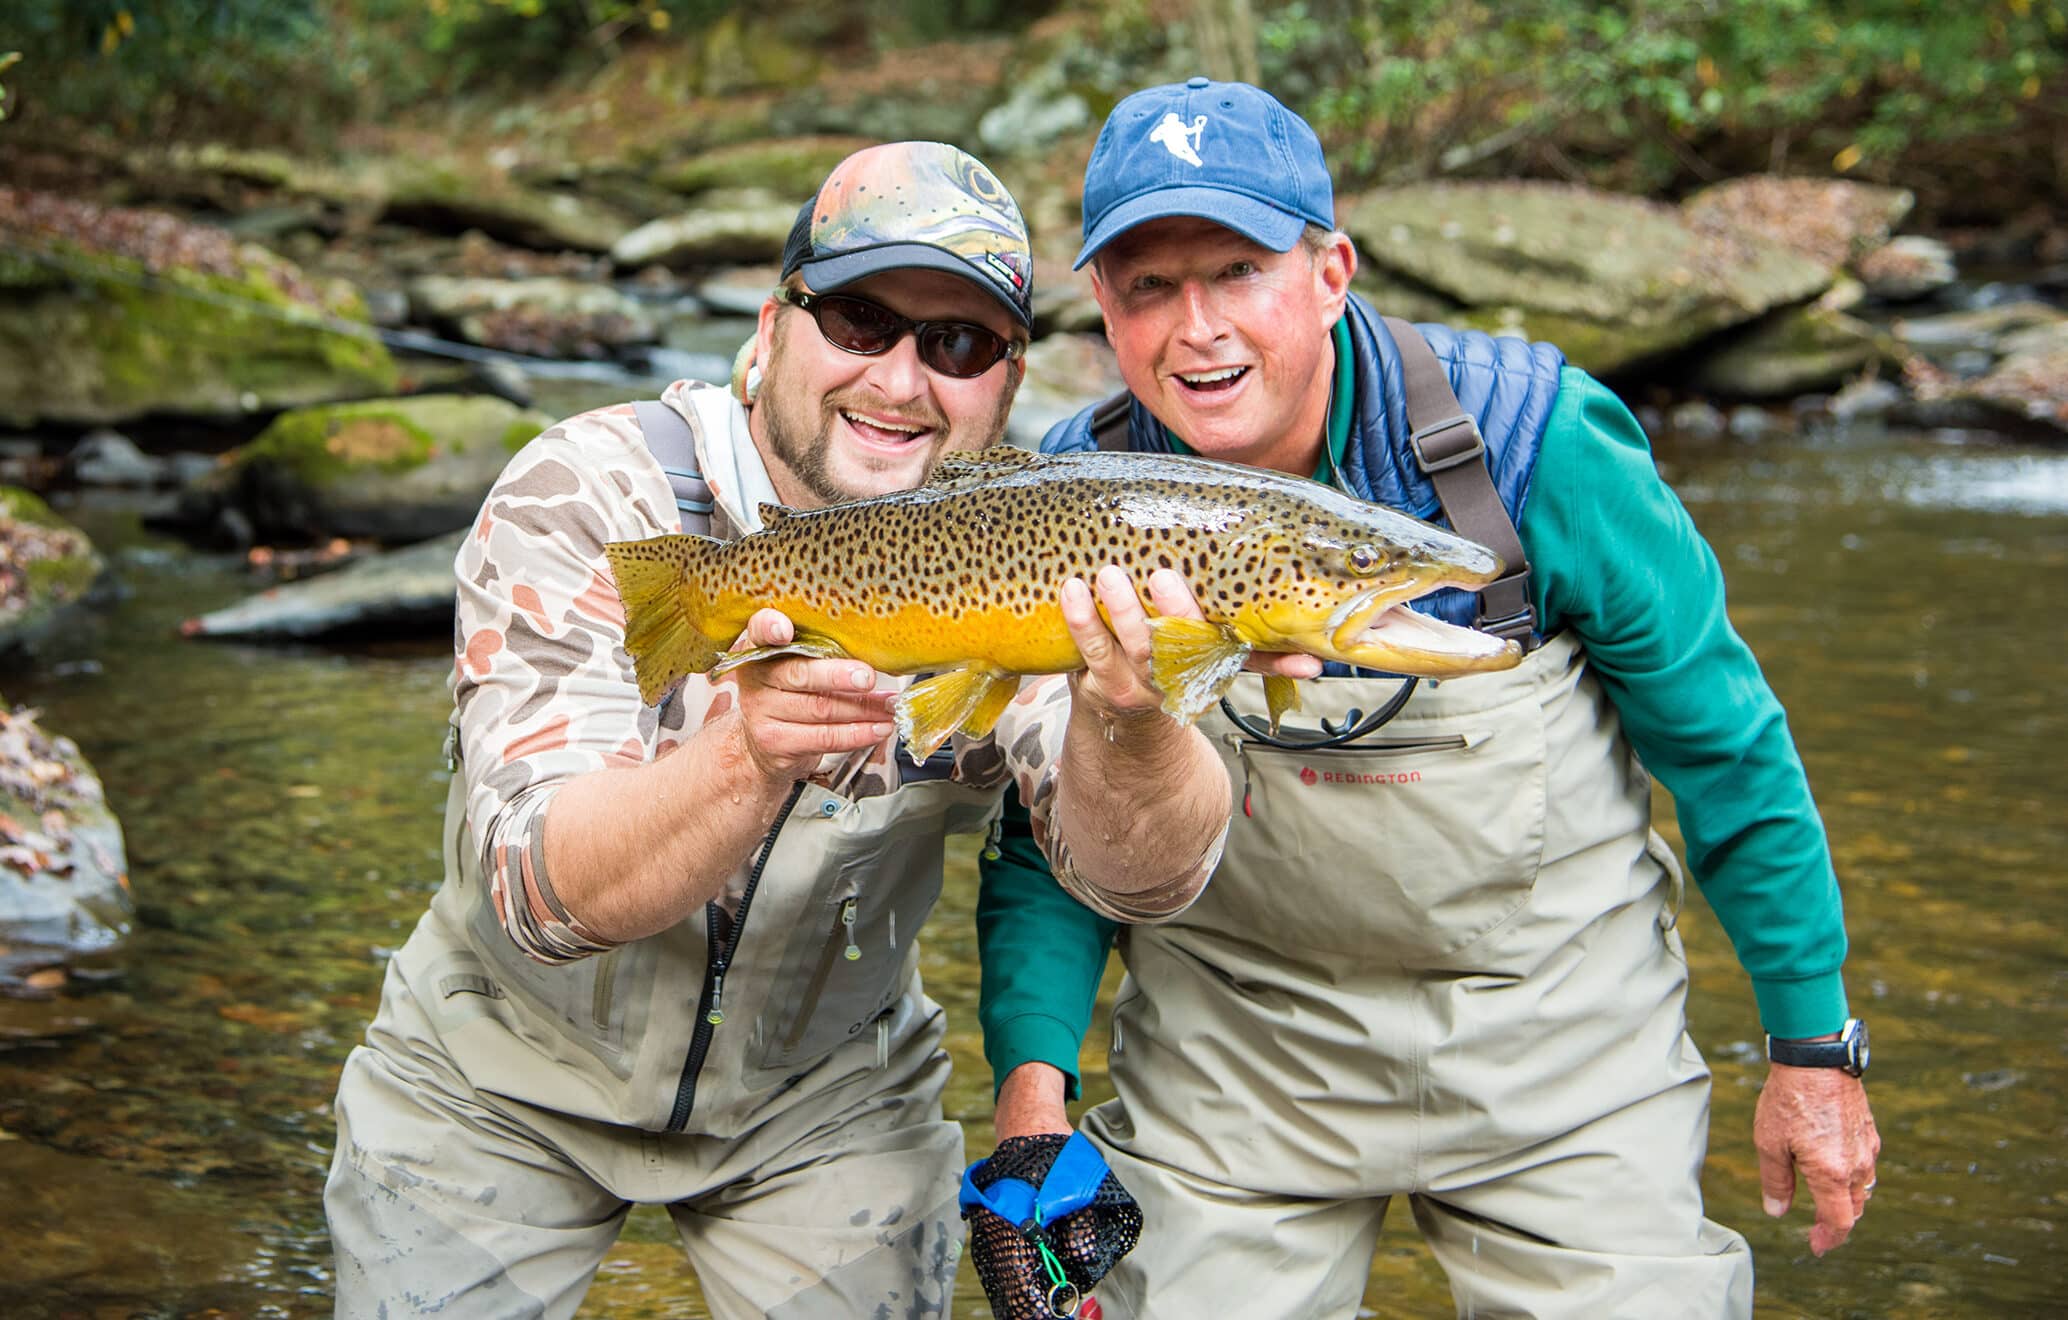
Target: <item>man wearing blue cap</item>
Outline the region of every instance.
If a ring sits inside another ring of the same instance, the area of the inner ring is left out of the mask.
[[[989,736],[964,737],[918,766],[895,739],[890,704],[900,683],[848,658],[779,657],[718,681],[694,674],[653,706],[642,699],[605,545],[688,532],[730,540],[754,531],[771,504],[805,508],[917,486],[943,452],[998,443],[1026,346],[1031,256],[1018,207],[984,165],[946,143],[871,146],[843,160],[800,213],[734,389],[680,380],[655,401],[595,409],[550,427],[511,458],[459,555],[444,885],[388,967],[378,1016],[341,1071],[336,1149],[326,1195],[340,1316],[561,1317],[572,1315],[635,1202],[667,1206],[714,1317],[945,1317],[960,1250],[961,1128],[942,1113],[944,1017],[920,986],[916,937],[941,889],[944,836],[983,829],[1010,781],[1052,829],[1074,892],[1112,917],[1152,920],[1190,902],[1210,870],[1227,817],[1226,774],[1200,735],[1154,715],[1156,697],[1118,643],[1147,628],[1125,576],[1097,584],[1110,635],[1085,583],[1065,585],[1062,604],[1090,673],[1012,704]],[[790,621],[764,609],[746,630],[763,647],[791,640]]]
[[[1531,652],[1517,670],[1419,686],[1331,665],[1291,728],[1273,733],[1253,685],[1202,721],[1238,785],[1226,853],[1203,897],[1170,924],[1118,930],[1129,975],[1116,1000],[1110,1068],[1117,1095],[1082,1122],[1142,1209],[1141,1240],[1098,1288],[1108,1316],[1349,1316],[1357,1310],[1389,1198],[1401,1194],[1450,1279],[1461,1316],[1749,1316],[1753,1270],[1745,1241],[1701,1213],[1709,1075],[1685,1028],[1686,962],[1674,927],[1683,891],[1677,861],[1650,826],[1650,773],[1674,792],[1693,870],[1753,980],[1773,1058],[1754,1130],[1769,1213],[1785,1214],[1800,1170],[1817,1205],[1809,1245],[1820,1254],[1844,1240],[1871,1193],[1878,1142],[1862,1084],[1866,1031],[1849,1017],[1840,973],[1846,942],[1828,845],[1779,704],[1727,619],[1719,565],[1652,464],[1644,435],[1614,395],[1546,345],[1388,319],[1349,291],[1357,252],[1333,224],[1331,180],[1310,126],[1260,89],[1199,79],[1131,95],[1111,112],[1086,170],[1083,251],[1128,391],[1052,429],[1043,449],[1190,452],[1305,475],[1453,527],[1501,552],[1509,573],[1476,597],[1449,591],[1414,607],[1523,641]],[[1001,1152],[1053,1149],[1067,1130],[1075,1059],[1114,927],[1071,903],[1047,878],[1011,805],[998,859],[985,865],[980,917],[986,1047],[998,1078]],[[998,1263],[977,1254],[993,1297],[1015,1293],[1025,1256]]]

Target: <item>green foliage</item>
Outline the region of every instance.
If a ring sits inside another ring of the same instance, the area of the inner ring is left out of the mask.
[[[1991,0],[1965,5],[1934,5],[1918,0],[1670,0],[1609,4],[1588,0],[1293,0],[1259,14],[1264,79],[1305,109],[1330,145],[1339,172],[1356,181],[1455,172],[1487,160],[1511,166],[1530,149],[1571,174],[1607,165],[1625,186],[1649,190],[1705,171],[1704,149],[1756,142],[1764,151],[1738,166],[1787,168],[1790,153],[1810,168],[1878,171],[1919,144],[2000,134],[2021,122],[2068,71],[2068,0]]]

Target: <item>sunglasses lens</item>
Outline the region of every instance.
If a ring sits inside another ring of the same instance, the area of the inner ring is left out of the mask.
[[[1005,342],[993,332],[981,326],[960,322],[936,322],[925,325],[919,337],[918,348],[922,362],[940,373],[959,378],[973,377],[987,371],[1005,352]]]
[[[816,308],[817,321],[823,334],[837,346],[847,351],[865,355],[883,352],[895,342],[902,330],[903,320],[883,307],[858,299],[834,296],[819,298]]]

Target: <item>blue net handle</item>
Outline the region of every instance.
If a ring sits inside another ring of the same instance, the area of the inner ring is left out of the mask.
[[[1004,1178],[993,1182],[989,1188],[979,1190],[974,1179],[989,1161],[978,1161],[965,1170],[958,1199],[962,1212],[981,1206],[1016,1226],[1045,1226],[1092,1203],[1110,1169],[1095,1146],[1080,1133],[1073,1133],[1056,1157],[1038,1189],[1019,1178]]]

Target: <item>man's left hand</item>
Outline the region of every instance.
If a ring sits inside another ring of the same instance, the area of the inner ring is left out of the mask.
[[[1150,648],[1149,608],[1162,616],[1199,619],[1204,615],[1184,578],[1172,569],[1156,569],[1149,577],[1149,606],[1146,610],[1126,571],[1110,564],[1099,571],[1091,585],[1073,577],[1063,585],[1060,605],[1072,638],[1086,662],[1086,670],[1072,677],[1073,694],[1096,709],[1118,717],[1161,711],[1164,698],[1149,676]],[[1322,666],[1317,658],[1298,654],[1254,653],[1245,667],[1254,671],[1302,679],[1318,676]]]
[[[1837,1068],[1797,1067],[1774,1063],[1757,1105],[1754,1132],[1765,1212],[1777,1218],[1787,1214],[1793,1202],[1798,1169],[1813,1196],[1816,1220],[1809,1231],[1809,1246],[1818,1257],[1843,1243],[1867,1206],[1876,1182],[1876,1163],[1881,1144],[1861,1080]]]

